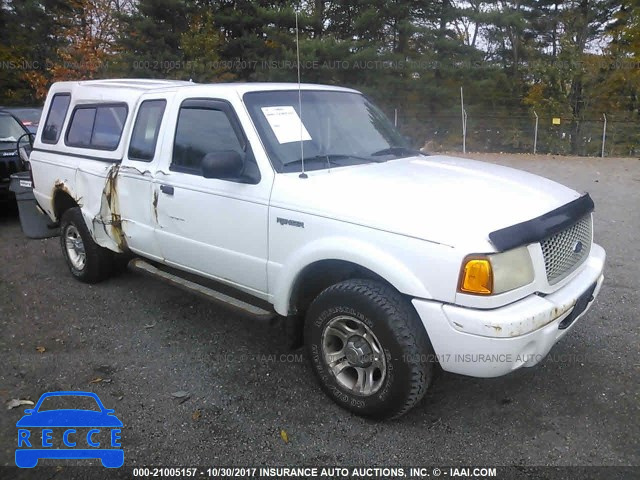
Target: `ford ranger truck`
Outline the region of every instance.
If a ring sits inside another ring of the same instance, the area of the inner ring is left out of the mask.
[[[60,224],[62,252],[72,275],[82,282],[94,283],[106,279],[124,259],[131,269],[153,276],[259,318],[282,317],[292,335],[304,342],[313,370],[326,394],[341,406],[362,416],[396,418],[415,406],[425,394],[438,364],[446,371],[476,377],[494,377],[537,364],[589,309],[602,286],[605,250],[593,242],[593,199],[553,181],[511,168],[443,155],[427,156],[411,149],[378,107],[358,91],[332,86],[277,83],[198,84],[187,82],[134,79],[57,82],[50,88],[31,157],[35,199],[51,219]]]

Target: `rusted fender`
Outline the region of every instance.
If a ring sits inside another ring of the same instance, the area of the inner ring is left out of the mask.
[[[106,248],[119,252],[128,252],[128,248],[125,234],[122,227],[122,221],[120,213],[118,197],[118,174],[120,170],[120,164],[114,164],[108,170],[104,187],[101,195],[101,199],[99,211],[92,219],[94,239],[98,244]]]

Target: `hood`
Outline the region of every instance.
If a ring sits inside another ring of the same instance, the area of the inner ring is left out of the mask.
[[[581,196],[575,191],[545,178],[515,169],[483,162],[446,156],[430,156],[401,159],[380,163],[308,172],[308,179],[300,179],[297,173],[276,175],[271,204],[275,206],[331,218],[455,247],[470,247],[479,252],[495,250],[489,242],[489,233],[540,216]]]

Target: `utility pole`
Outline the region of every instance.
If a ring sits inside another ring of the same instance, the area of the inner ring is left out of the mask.
[[[535,156],[537,149],[537,144],[538,128],[539,118],[535,110],[533,112],[535,116],[535,125],[534,136],[533,153]]]
[[[460,90],[461,108],[462,130],[462,137],[463,153],[466,153],[466,133],[467,115],[464,106],[463,88],[461,85]]]
[[[603,113],[604,122],[603,129],[602,142],[601,157],[604,158],[605,154],[606,131],[607,125],[607,118],[605,113]]]

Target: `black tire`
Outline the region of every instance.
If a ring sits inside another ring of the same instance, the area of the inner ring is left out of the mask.
[[[400,417],[420,401],[426,392],[433,376],[435,363],[433,350],[424,326],[410,303],[394,288],[381,282],[365,279],[352,279],[333,285],[322,292],[311,304],[305,320],[305,342],[312,366],[323,389],[336,403],[358,415],[380,419]],[[358,321],[350,325],[359,328],[367,327],[370,333],[364,333],[366,338],[374,338],[373,350],[359,358],[380,361],[372,351],[384,351],[385,370],[371,385],[378,383],[377,390],[366,393],[356,393],[354,389],[359,380],[354,380],[354,385],[351,389],[343,383],[348,379],[349,367],[353,369],[355,377],[360,378],[359,367],[364,364],[350,364],[346,351],[354,345],[352,335],[341,350],[338,342],[336,357],[344,355],[343,359],[333,361],[349,364],[338,376],[333,373],[325,354],[331,350],[324,346],[332,340],[331,335],[332,327],[344,322],[346,327],[350,329],[348,317],[352,317]]]
[[[60,223],[62,252],[70,271],[75,278],[85,283],[97,283],[106,279],[111,275],[113,269],[114,255],[112,251],[102,247],[95,243],[84,221],[81,211],[79,207],[74,207],[65,211],[62,216]],[[67,235],[71,229],[75,229],[78,233],[83,243],[85,255],[85,260],[84,265],[80,268],[72,261],[66,244],[67,240]]]

